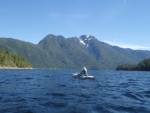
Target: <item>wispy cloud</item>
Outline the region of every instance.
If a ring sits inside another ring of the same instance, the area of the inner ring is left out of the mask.
[[[78,19],[84,19],[88,17],[88,15],[82,14],[73,14],[68,16],[70,16],[70,17]]]
[[[89,17],[89,16],[85,14],[81,14],[77,13],[78,14],[74,13],[76,14],[66,14],[56,13],[52,13],[48,15],[50,16],[48,17],[53,18],[62,18],[60,19],[65,18],[78,19],[84,19]]]
[[[123,43],[118,42],[114,41],[113,42],[104,40],[104,42],[114,46],[117,46],[123,48],[129,48],[135,50],[150,50],[150,47],[146,46],[134,45]]]
[[[128,0],[124,0],[124,4],[126,4],[126,1]]]
[[[107,13],[104,13],[103,18],[104,22],[108,22],[106,23],[111,22],[119,18],[123,11],[123,9],[122,5],[118,4],[120,5],[116,5],[110,8],[108,8],[110,9],[105,12]],[[125,3],[126,1],[126,0],[123,2]]]
[[[57,13],[51,13],[50,12],[49,17],[54,18],[59,18],[61,15]]]

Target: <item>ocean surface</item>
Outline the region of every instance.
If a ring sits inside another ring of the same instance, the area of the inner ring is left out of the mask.
[[[76,78],[72,77],[72,73],[79,72],[79,70],[19,70],[9,70],[0,70],[0,113],[150,113],[150,72],[126,71],[104,71],[90,70],[88,71],[89,75],[95,76],[95,80],[88,79]]]

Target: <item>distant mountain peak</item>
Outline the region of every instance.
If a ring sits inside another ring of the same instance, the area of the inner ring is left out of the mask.
[[[91,37],[89,36],[91,35],[86,35],[87,38]]]
[[[93,35],[86,34],[88,35],[81,35],[79,38],[86,40],[96,39],[95,38]]]
[[[78,38],[80,43],[86,46],[87,48],[89,46],[89,42],[94,39],[96,38],[92,35],[88,35],[90,34],[86,35],[82,35]]]

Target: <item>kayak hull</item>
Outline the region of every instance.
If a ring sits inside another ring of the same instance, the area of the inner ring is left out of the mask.
[[[84,76],[81,78],[86,79],[94,79],[94,76]]]
[[[88,75],[90,76],[83,76],[79,73],[73,73],[73,77],[86,79],[94,79],[94,76]]]

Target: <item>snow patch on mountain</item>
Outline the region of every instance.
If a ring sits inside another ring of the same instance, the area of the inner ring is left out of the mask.
[[[93,36],[91,35],[85,35],[86,39],[87,40],[91,40]]]
[[[89,47],[89,43],[93,38],[94,40],[94,36],[90,35],[82,35],[78,38],[80,43],[86,46],[86,48]]]
[[[86,35],[86,38],[89,38],[90,36],[91,35]]]
[[[86,45],[86,44],[83,40],[79,38],[80,43],[84,45]]]

